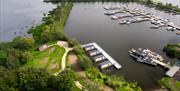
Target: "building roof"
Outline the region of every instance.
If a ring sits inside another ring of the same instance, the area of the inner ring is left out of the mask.
[[[62,47],[69,47],[68,43],[65,41],[57,41],[57,44]]]
[[[46,49],[47,47],[47,45],[45,44],[43,45],[42,45],[38,48],[40,52],[41,51],[42,51]]]

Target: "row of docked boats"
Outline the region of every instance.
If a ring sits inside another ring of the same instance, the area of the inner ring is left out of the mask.
[[[126,24],[128,25],[133,23],[138,23],[138,22],[145,22],[145,21],[149,21],[152,25],[150,28],[152,28],[152,29],[157,29],[162,27],[166,27],[166,29],[169,31],[171,30],[171,31],[175,31],[177,35],[180,35],[180,27],[178,27],[173,24],[173,22],[170,21],[169,19],[161,18],[161,17],[156,16],[154,14],[151,14],[151,13],[142,10],[141,9],[133,8],[126,5],[126,6],[120,7],[120,6],[111,6],[108,8],[108,7],[104,7],[105,10],[108,10],[108,12],[105,13],[105,15],[107,15],[110,16],[112,20],[118,20],[121,19],[119,23],[120,25]],[[122,15],[116,15],[120,13],[124,13]],[[128,18],[128,19],[124,19],[124,18]],[[130,17],[129,19],[128,17]]]
[[[136,61],[144,63],[151,65],[157,65],[157,63],[153,60],[163,61],[164,60],[163,57],[156,53],[151,51],[152,50],[139,48],[137,50],[133,48],[129,50],[129,53],[131,57],[133,57]]]
[[[113,10],[120,9],[122,7],[118,6],[104,6],[103,8],[106,10]]]
[[[100,46],[95,43],[88,43],[90,44],[86,44],[82,46],[83,48],[90,58],[93,58],[91,59],[95,62],[93,63],[96,63],[99,68],[102,69],[107,68],[113,66],[118,69],[122,68],[120,67],[122,66],[118,63],[104,51]]]
[[[103,54],[102,56],[102,53],[96,49],[93,45],[88,45],[90,46],[83,47],[83,48],[89,56],[91,58],[92,58],[95,63],[97,63],[98,67],[101,69],[102,69],[112,66],[112,65],[107,59]]]

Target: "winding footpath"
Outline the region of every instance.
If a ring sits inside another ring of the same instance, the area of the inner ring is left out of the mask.
[[[61,70],[58,72],[54,73],[55,77],[56,76],[62,71],[65,70],[66,66],[66,59],[68,54],[72,49],[73,51],[73,48],[69,48],[68,45],[68,43],[64,41],[61,41],[57,42],[57,44],[53,44],[49,46],[52,46],[57,45],[64,48],[65,50],[65,52],[62,58],[62,59],[61,63],[62,61],[61,66]],[[88,91],[88,90],[83,88],[85,87],[79,83],[81,82],[77,81],[74,81],[75,85],[80,89],[82,90],[85,89],[83,90]]]
[[[68,52],[72,50],[72,48],[65,48],[65,52],[62,58],[62,69],[60,70],[64,70],[66,67],[66,60],[68,53]]]

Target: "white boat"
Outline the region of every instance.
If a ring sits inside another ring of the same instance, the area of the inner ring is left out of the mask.
[[[177,30],[176,35],[180,35],[180,31],[178,31]]]
[[[160,27],[157,25],[155,25],[150,28],[154,29],[158,29]]]
[[[120,21],[119,25],[120,23],[120,25],[125,24],[126,24],[127,21],[125,20],[121,20],[123,21]]]
[[[106,10],[111,10],[120,9],[122,7],[118,6],[108,6],[110,7],[107,6],[102,7]]]
[[[169,31],[173,29],[173,27],[167,27],[166,29]]]
[[[126,22],[127,25],[131,24],[131,22],[132,21],[128,20]]]
[[[116,20],[119,18],[116,16],[111,16],[111,19]]]

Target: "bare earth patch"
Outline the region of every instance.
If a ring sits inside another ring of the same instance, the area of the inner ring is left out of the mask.
[[[99,87],[99,90],[102,91],[115,91],[113,89],[105,85],[103,85]]]
[[[40,61],[39,59],[40,62],[39,63],[44,66],[46,66],[47,62],[48,64],[48,58],[50,57],[46,57],[42,58]]]
[[[76,55],[74,54],[69,54],[68,57],[69,63],[71,66],[76,72],[76,73],[80,74],[78,75],[84,78],[86,78],[86,76],[85,72],[81,69],[77,63],[77,59],[78,59]]]
[[[57,60],[54,60],[52,64],[50,65],[50,69],[60,68],[59,67],[59,66],[57,62]]]
[[[156,89],[158,90],[153,90],[156,91],[169,91],[166,89]]]
[[[49,50],[49,54],[50,54],[54,51],[54,47],[50,47]]]
[[[78,62],[76,62],[77,60],[77,56],[74,54],[69,54],[68,56],[69,64],[72,65],[76,64]]]

